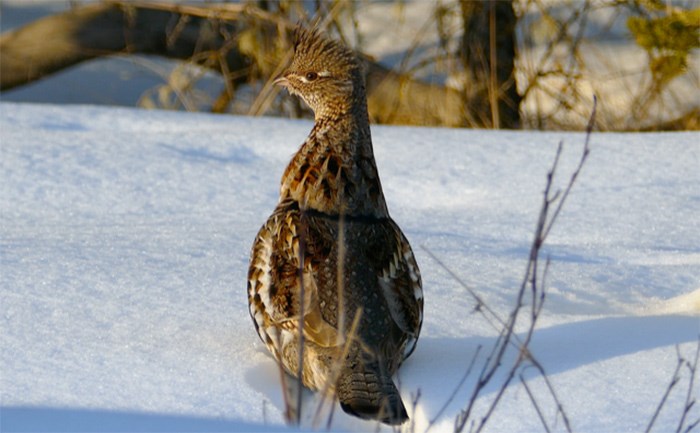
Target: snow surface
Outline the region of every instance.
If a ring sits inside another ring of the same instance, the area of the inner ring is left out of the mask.
[[[283,423],[278,369],[256,336],[247,310],[246,279],[249,250],[256,232],[276,204],[279,179],[288,160],[311,128],[310,122],[88,106],[35,105],[0,102],[0,353],[1,431],[177,431],[268,430]],[[590,156],[544,251],[552,258],[545,309],[531,349],[545,367],[576,432],[643,432],[671,379],[679,351],[687,359],[694,357],[700,326],[700,133],[593,134]],[[372,127],[375,151],[389,208],[413,245],[424,279],[426,320],[416,351],[398,373],[405,402],[421,391],[413,414],[414,431],[421,433],[447,400],[480,345],[488,352],[498,332],[474,311],[475,304],[463,287],[427,254],[432,252],[504,317],[510,312],[524,269],[547,172],[560,139],[566,144],[555,185],[562,186],[579,159],[583,134],[385,127]],[[488,432],[544,431],[523,386],[515,380],[491,419]],[[655,431],[675,431],[689,383],[686,369],[657,421]],[[430,432],[451,432],[455,416],[464,405],[477,377],[472,374]],[[541,378],[533,370],[524,372],[528,384],[556,432],[563,429]],[[373,430],[378,426],[335,412],[334,430]],[[477,420],[498,389],[490,384],[476,406]],[[306,394],[305,407],[314,408],[314,394]],[[700,409],[694,408],[689,419],[698,419]],[[691,396],[698,397],[697,380]]]

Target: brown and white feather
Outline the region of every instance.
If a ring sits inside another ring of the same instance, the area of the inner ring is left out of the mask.
[[[328,389],[339,397],[343,410],[358,416],[397,425],[407,419],[406,411],[391,376],[415,348],[422,324],[423,298],[420,271],[407,239],[389,215],[373,153],[361,65],[352,51],[312,30],[300,28],[295,35],[295,54],[289,69],[276,81],[299,96],[315,111],[315,124],[307,138],[290,162],[282,176],[279,203],[259,232],[252,247],[248,279],[248,295],[250,314],[261,339],[287,372],[295,376],[298,371],[301,318],[305,343],[301,378],[304,385],[314,389]],[[349,324],[359,314],[355,336],[349,336]]]

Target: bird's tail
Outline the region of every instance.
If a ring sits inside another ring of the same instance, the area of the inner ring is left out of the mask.
[[[381,368],[378,362],[374,361],[369,363],[359,362],[347,366],[341,374],[336,387],[336,391],[342,408],[345,412],[364,419],[378,420],[387,424],[398,425],[403,423],[409,419],[407,412],[398,391],[389,374]]]

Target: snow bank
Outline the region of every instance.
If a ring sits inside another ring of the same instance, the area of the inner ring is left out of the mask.
[[[255,233],[276,203],[278,182],[285,165],[310,128],[310,122],[93,107],[17,104],[0,102],[0,310],[1,426],[3,430],[70,430],[75,419],[87,430],[199,430],[233,430],[283,424],[278,370],[257,339],[247,311],[245,285],[249,249]],[[697,309],[700,283],[700,134],[594,134],[591,155],[544,251],[552,260],[547,301],[531,350],[545,367],[576,432],[643,431],[670,380],[679,352],[689,359],[695,352],[700,325]],[[429,250],[472,287],[502,316],[507,316],[523,272],[545,180],[558,141],[567,143],[556,182],[560,187],[576,163],[583,140],[582,134],[374,127],[373,132],[377,160],[390,210],[414,247],[423,275],[426,301],[424,329],[415,353],[398,373],[405,401],[421,390],[413,415],[416,431],[423,431],[447,400],[479,346],[491,347],[497,333],[474,309],[474,302],[457,282],[428,256]],[[487,430],[517,432],[543,430],[524,388],[516,381],[507,391]],[[657,420],[657,432],[676,429],[688,383],[685,375]],[[453,421],[475,384],[472,374],[430,432],[452,431]],[[556,415],[541,378],[529,370],[524,377],[552,423]],[[368,430],[376,426],[337,412],[333,419],[334,430]],[[478,402],[478,417],[497,389],[491,385]],[[306,394],[307,408],[315,404],[314,395]]]

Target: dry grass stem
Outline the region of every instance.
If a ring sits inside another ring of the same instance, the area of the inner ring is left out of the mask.
[[[540,211],[525,273],[516,298],[515,306],[501,329],[492,349],[484,363],[466,406],[455,419],[455,433],[461,433],[470,421],[472,431],[482,432],[515,376],[519,374],[523,383],[522,369],[528,365],[534,366],[543,377],[547,377],[544,369],[529,349],[534,330],[545,300],[545,284],[550,264],[549,259],[545,261],[544,269],[540,272],[539,265],[541,250],[567,199],[589,154],[590,138],[595,120],[596,106],[594,97],[594,104],[589,120],[583,151],[578,165],[570,177],[563,193],[559,190],[553,190],[553,183],[563,150],[563,143],[558,145],[552,166],[548,173]],[[487,385],[491,383],[497,372],[501,372],[505,359],[506,349],[514,344],[518,345],[518,355],[515,361],[505,372],[505,376],[485,412],[478,420],[473,419],[472,411],[477,400]],[[529,324],[525,335],[522,339],[515,334],[515,327],[524,304],[523,299],[529,288],[531,295]],[[561,403],[548,380],[547,387],[567,430],[571,431],[570,423]],[[528,394],[546,429],[549,430],[536,398],[530,389],[526,387]],[[476,297],[478,304],[483,304],[481,298]]]

